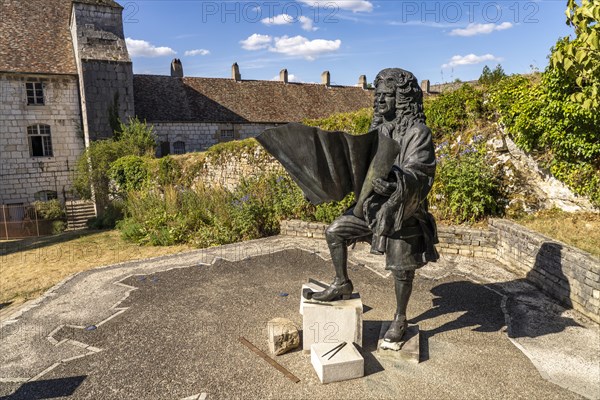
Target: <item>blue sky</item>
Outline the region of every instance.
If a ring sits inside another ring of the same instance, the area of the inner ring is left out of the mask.
[[[290,0],[241,1],[173,0],[118,0],[125,8],[123,13],[125,34],[136,74],[169,74],[171,58],[181,58],[186,76],[230,77],[233,61],[239,64],[243,79],[273,80],[282,68],[287,68],[291,79],[301,82],[320,82],[321,72],[329,70],[333,84],[355,85],[363,73],[371,83],[379,69],[390,67],[401,67],[414,72],[419,79],[430,79],[432,83],[477,79],[486,64],[493,68],[499,62],[507,73],[528,73],[532,66],[544,70],[549,50],[559,37],[573,33],[565,23],[566,0],[510,1],[466,1]]]

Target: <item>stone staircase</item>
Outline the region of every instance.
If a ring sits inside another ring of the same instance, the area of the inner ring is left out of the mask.
[[[95,204],[91,201],[85,200],[69,200],[66,202],[67,222],[67,230],[70,231],[83,229],[87,228],[87,223],[88,219],[96,216]]]

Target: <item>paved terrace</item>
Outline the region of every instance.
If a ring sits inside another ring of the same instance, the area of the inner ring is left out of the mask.
[[[277,361],[301,380],[295,384],[237,341],[241,335],[267,352],[267,321],[275,317],[287,317],[302,326],[298,311],[301,284],[310,277],[327,281],[333,276],[325,241],[281,236],[164,257],[109,266],[76,274],[2,321],[0,349],[0,399],[40,399],[62,397],[77,399],[227,399],[236,398],[259,399],[355,399],[428,398],[563,399],[600,398],[600,339],[598,326],[571,310],[565,310],[524,281],[490,261],[444,256],[440,262],[428,265],[418,272],[408,316],[421,327],[421,364],[377,358],[375,351],[381,323],[394,313],[393,283],[378,257],[369,255],[360,245],[351,254],[350,274],[365,304],[363,353],[366,371],[365,378],[321,386],[310,362],[310,356],[298,350],[278,357]]]

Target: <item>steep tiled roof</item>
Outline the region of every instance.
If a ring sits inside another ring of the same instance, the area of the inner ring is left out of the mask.
[[[0,71],[69,74],[77,73],[69,25],[71,8],[71,0],[0,0]]]
[[[256,81],[252,80],[237,82],[232,79],[210,78],[175,78],[167,76],[145,75],[134,75],[134,94],[136,115],[150,122],[182,121],[207,122],[268,122],[272,123],[291,122],[299,122],[306,118],[322,118],[334,113],[355,111],[365,107],[373,107],[373,92],[358,87],[340,86],[327,87],[323,85],[311,84],[286,83],[275,81]]]
[[[0,0],[0,71],[63,74],[77,74],[73,46],[69,26],[71,14],[72,0]],[[77,2],[115,7],[122,7],[113,0],[76,0]]]

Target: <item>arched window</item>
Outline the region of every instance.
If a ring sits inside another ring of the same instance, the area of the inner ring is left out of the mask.
[[[56,191],[46,190],[42,191],[39,191],[34,194],[34,199],[37,201],[47,201],[51,200],[56,199],[58,198],[57,193]]]
[[[183,154],[186,152],[185,147],[185,142],[181,141],[178,141],[173,143],[173,150],[174,154]]]
[[[50,127],[49,125],[37,124],[37,125],[28,126],[27,130],[30,154],[31,157],[52,157],[53,155]]]

